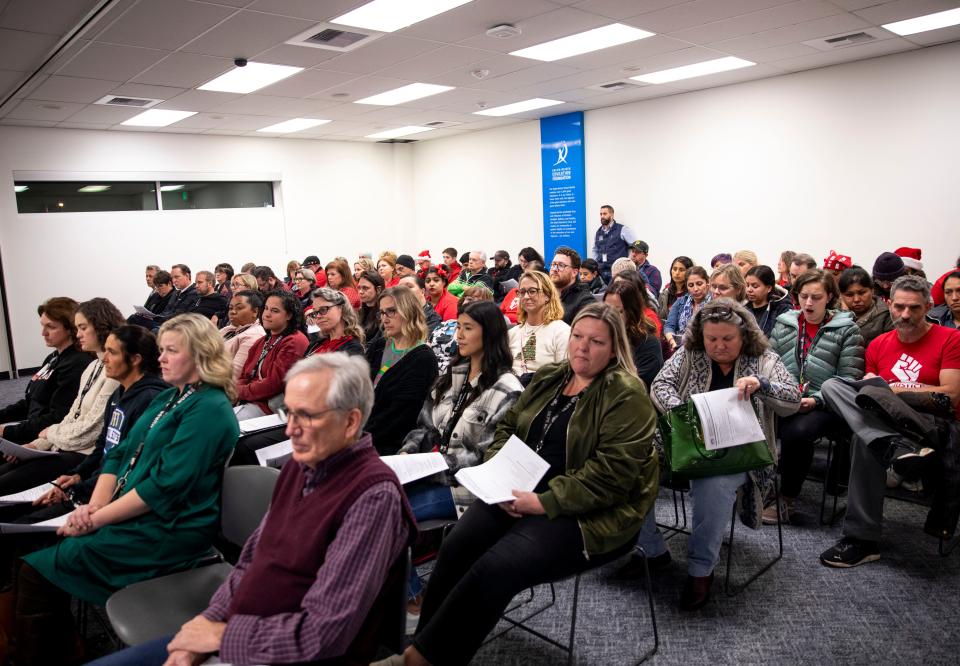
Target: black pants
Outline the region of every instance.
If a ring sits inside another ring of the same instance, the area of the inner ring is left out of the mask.
[[[78,465],[85,459],[86,455],[73,452],[60,452],[56,455],[47,456],[26,461],[19,461],[0,465],[0,496],[23,491],[53,480],[58,476],[65,474]]]
[[[580,528],[574,517],[560,517],[552,520],[544,516],[525,516],[519,519],[511,518],[498,506],[487,505],[478,500],[471,506],[444,540],[426,589],[419,623],[413,644],[430,663],[446,665],[467,664],[496,625],[500,616],[514,596],[528,587],[557,580],[616,559],[631,547],[633,539],[616,551],[586,560]]]
[[[836,434],[846,428],[845,423],[831,411],[823,409],[816,409],[810,412],[788,416],[780,419],[777,430],[781,445],[779,467],[781,478],[781,495],[788,498],[794,498],[798,496],[813,459],[815,443],[820,437],[830,434]]]
[[[260,465],[255,452],[261,449],[288,439],[285,433],[286,426],[284,425],[246,435],[241,435],[235,446],[234,452],[229,462],[229,466],[252,465]]]
[[[73,620],[69,606],[70,597],[67,593],[54,585],[28,564],[21,562],[16,580],[14,592],[14,632],[15,640],[11,658],[15,664],[51,664],[64,663],[75,647],[74,643]]]

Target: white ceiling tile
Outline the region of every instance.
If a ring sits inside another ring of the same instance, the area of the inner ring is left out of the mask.
[[[688,48],[652,56],[632,66],[630,72],[622,72],[621,76],[625,77],[636,76],[643,73],[655,72],[662,70],[701,62],[723,56],[715,50],[697,46],[693,46]]]
[[[96,37],[97,41],[117,44],[174,50],[200,35],[234,13],[235,9],[211,4],[192,2],[185,0],[164,0],[160,2],[141,1]]]
[[[420,55],[381,69],[378,73],[384,76],[391,76],[421,81],[425,81],[431,77],[456,69],[479,63],[496,55],[488,51],[457,46],[445,46],[436,50]]]
[[[249,5],[247,9],[318,21],[325,21],[343,14],[364,4],[370,0],[324,0],[320,3],[316,0],[258,0]]]
[[[545,0],[475,0],[400,30],[399,34],[450,43],[458,42],[484,33],[488,28],[500,24],[514,24],[518,26],[531,17],[547,13],[557,9],[557,5]],[[483,36],[484,41],[495,43],[513,43],[514,39],[500,40]],[[481,45],[477,48],[501,49]]]
[[[233,115],[224,121],[218,128],[222,130],[237,130],[250,131],[260,129],[289,119],[289,117],[276,115],[272,116],[258,115]]]
[[[481,99],[494,93],[496,91],[488,90],[479,90],[468,88],[458,88],[437,95],[408,102],[401,106],[413,109],[427,109],[442,108],[463,101],[472,102],[477,99]]]
[[[350,52],[342,54],[323,63],[323,69],[361,74],[367,74],[372,73],[401,61],[436,50],[443,45],[436,42],[391,35],[387,35],[371,42],[364,46]]]
[[[354,74],[316,69],[301,72],[270,86],[257,91],[262,94],[289,97],[307,97],[318,93],[334,86],[345,83],[358,77]]]
[[[90,103],[104,96],[119,84],[118,82],[93,79],[62,76],[51,76],[29,94],[30,99]]]
[[[432,110],[419,110],[413,111],[406,109],[406,114],[396,119],[406,125],[424,125],[427,123],[438,121],[460,123],[472,122],[475,117],[469,114],[457,113],[448,111]]]
[[[218,127],[231,119],[232,117],[224,114],[210,113],[198,113],[176,123],[177,127],[182,130],[212,129]]]
[[[671,33],[671,36],[695,44],[707,44],[795,24],[837,14],[841,11],[834,5],[824,0],[800,0],[764,10]]]
[[[459,45],[506,53],[613,23],[609,18],[565,7],[516,22],[515,25],[523,31],[519,37],[503,40],[488,37],[483,33],[485,29],[472,38],[461,40]]]
[[[155,64],[169,53],[165,51],[95,43],[91,43],[81,53],[60,69],[59,73],[65,75],[119,81],[126,81]]]
[[[11,0],[0,15],[0,28],[6,28],[53,35],[59,38],[79,23],[82,18],[98,4],[96,0]]]
[[[427,80],[426,82],[457,87],[470,87],[479,81],[470,72],[477,70],[485,70],[489,71],[487,78],[495,77],[514,72],[537,65],[537,61],[502,54],[498,54],[484,60],[462,67],[448,71]]]
[[[830,0],[836,5],[845,10],[852,11],[880,4],[886,0]]]
[[[186,88],[194,88],[205,83],[234,68],[232,60],[224,58],[177,52],[166,58],[138,76],[133,80],[143,83]]]
[[[57,128],[74,129],[103,130],[110,128],[110,124],[104,123],[88,123],[68,121],[57,123]]]
[[[827,66],[914,49],[917,47],[905,39],[896,38],[840,49],[835,51],[819,53],[812,55],[780,60],[770,65],[782,71],[797,71]]]
[[[787,58],[791,58],[814,54],[819,52],[817,49],[801,43],[793,43],[757,50],[738,50],[725,47],[724,50],[736,56],[744,58],[753,62],[762,63],[766,63],[773,62]]]
[[[650,31],[662,34],[669,33],[741,15],[782,4],[784,0],[697,0],[672,6],[652,12],[637,13],[636,24]]]
[[[944,28],[911,35],[905,38],[910,42],[922,45],[931,45],[944,42],[960,40],[960,26],[951,26],[953,27]]]
[[[314,22],[246,11],[242,11],[182,48],[186,52],[234,58],[239,57],[249,58],[267,49],[277,45],[313,26]]]
[[[726,52],[763,49],[786,44],[801,42],[821,37],[825,37],[870,27],[868,23],[848,12],[806,22],[714,43],[710,47]]]
[[[49,102],[34,100],[23,100],[5,116],[10,119],[19,119],[56,122],[65,120],[84,107],[84,104],[68,102]]]
[[[0,124],[6,125],[21,126],[46,127],[54,127],[58,124],[54,121],[47,121],[23,119],[18,119],[7,117],[0,120]]]
[[[490,90],[484,91],[463,89],[458,99],[448,104],[440,105],[436,108],[457,113],[470,114],[482,109],[495,107],[524,100],[526,97],[515,92],[507,93]]]
[[[36,33],[4,29],[0,29],[0,64],[5,70],[20,71],[32,71],[42,63],[45,57],[59,39],[55,36]]]
[[[165,86],[150,85],[138,83],[125,83],[110,91],[112,94],[125,96],[138,97],[153,99],[168,100],[186,91],[184,88]]]
[[[574,3],[576,9],[598,14],[614,19],[620,20],[672,6],[685,3],[690,0],[586,0]]]
[[[682,90],[689,91],[713,87],[778,75],[781,72],[770,65],[756,65],[750,67],[678,81],[672,82],[670,86]]]
[[[298,101],[291,98],[249,94],[209,109],[217,113],[256,115],[264,116],[269,115],[286,115],[291,112],[291,107]]]
[[[584,70],[590,70],[618,64],[628,64],[641,61],[646,58],[655,55],[689,47],[690,43],[665,36],[657,35],[645,39],[557,61],[557,63]]]
[[[242,97],[240,94],[195,90],[189,90],[177,95],[167,98],[165,102],[158,104],[156,108],[190,111],[205,111]]]
[[[329,99],[333,94],[344,93],[349,93],[348,101],[359,99],[377,94],[410,84],[414,81],[368,75],[353,80],[343,84],[339,84],[320,93],[315,96]]]
[[[341,54],[335,50],[299,46],[288,44],[279,44],[256,55],[255,60],[260,62],[308,68],[321,64]]]
[[[11,91],[28,75],[24,72],[14,71],[10,70],[0,69],[0,92],[7,90]]]
[[[101,105],[89,105],[68,117],[70,122],[93,123],[101,123],[109,125],[113,125],[120,123],[141,113],[144,109]]]
[[[475,82],[474,88],[482,90],[492,90],[507,91],[565,76],[575,74],[581,71],[574,68],[553,63],[543,63],[504,75],[490,78]]]
[[[43,69],[43,73],[48,74],[54,74],[64,65],[74,58],[78,54],[90,43],[90,40],[78,39],[67,46],[61,47],[57,54],[51,59]],[[0,50],[2,50],[2,41],[0,41]]]
[[[871,6],[856,11],[857,15],[874,24],[878,25],[913,18],[945,10],[956,8],[958,4],[957,0],[898,0],[893,2],[875,3]]]
[[[377,108],[364,105],[360,105],[349,103],[342,103],[331,106],[326,106],[322,108],[318,108],[314,115],[321,118],[337,121],[348,121],[359,117]]]

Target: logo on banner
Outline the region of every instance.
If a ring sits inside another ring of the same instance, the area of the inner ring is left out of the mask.
[[[558,149],[558,153],[557,160],[553,165],[554,167],[562,164],[566,164],[566,160],[568,153],[568,148],[567,144],[564,140]]]

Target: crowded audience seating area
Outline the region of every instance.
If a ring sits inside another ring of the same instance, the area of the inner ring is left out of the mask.
[[[869,564],[855,585],[869,587],[877,568],[910,586],[909,574],[883,555],[907,538],[944,594],[955,598],[956,576],[948,567],[960,517],[960,266],[925,266],[920,248],[898,247],[869,259],[811,247],[764,258],[747,249],[653,266],[649,247],[604,207],[588,257],[566,246],[545,257],[537,248],[395,251],[352,257],[310,255],[280,267],[229,262],[145,267],[145,304],[127,317],[103,296],[82,302],[55,293],[36,308],[47,355],[16,401],[0,406],[4,461],[0,466],[0,519],[3,649],[12,664],[173,664],[222,663],[464,664],[469,662],[556,663],[564,643],[535,647],[505,630],[557,613],[544,632],[569,635],[570,659],[578,648],[577,615],[584,598],[604,622],[604,599],[627,596],[639,615],[622,628],[604,663],[628,663],[641,657],[677,661],[658,637],[716,615],[749,617],[766,604],[811,604],[803,580],[780,580],[774,600],[759,582],[785,568],[847,587],[851,568]],[[842,650],[818,657],[811,638],[795,661],[857,660]],[[904,500],[923,508],[914,526],[889,507]],[[235,468],[253,470],[248,494],[224,473]],[[101,622],[100,644],[90,644],[92,616]],[[808,552],[811,540],[833,542],[819,553]],[[556,590],[575,580],[574,594]]]

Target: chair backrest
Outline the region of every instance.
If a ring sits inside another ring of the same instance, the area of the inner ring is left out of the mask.
[[[277,469],[259,466],[237,466],[226,468],[223,479],[221,519],[221,530],[224,537],[230,542],[241,547],[255,530],[268,510],[274,488],[280,473]]]
[[[385,595],[386,613],[382,618],[378,630],[378,641],[380,645],[386,647],[395,654],[402,654],[405,646],[409,575],[411,564],[411,548],[404,548],[391,567],[381,593]]]

